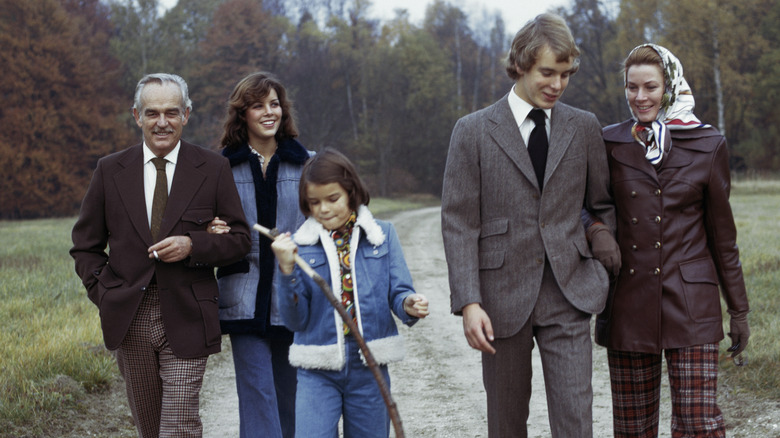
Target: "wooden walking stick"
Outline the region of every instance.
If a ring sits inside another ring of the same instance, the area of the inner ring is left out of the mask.
[[[373,375],[378,385],[392,422],[396,438],[404,438],[404,434],[401,419],[397,407],[390,393],[387,383],[384,378],[364,339],[360,333],[355,323],[351,317],[346,311],[340,301],[335,296],[332,290],[325,280],[310,267],[308,263],[295,253],[295,262],[320,288],[330,303],[336,310],[349,329],[359,346],[362,352],[367,364]],[[279,233],[275,230],[270,230],[256,223],[253,228],[273,241]]]

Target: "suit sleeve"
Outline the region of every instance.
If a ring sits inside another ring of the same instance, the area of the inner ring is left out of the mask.
[[[442,233],[445,253],[448,266],[451,297],[451,312],[459,315],[467,304],[482,302],[479,281],[478,242],[481,224],[480,219],[480,202],[481,192],[480,164],[475,129],[468,124],[468,117],[459,120],[454,127],[449,147],[443,183],[442,204]]]
[[[103,173],[103,161],[99,161],[82,202],[79,216],[72,230],[72,238],[73,246],[69,252],[75,261],[75,269],[87,291],[88,297],[93,303],[98,304],[97,277],[101,270],[107,265],[109,258],[106,250],[109,233],[105,216],[104,203],[105,199]]]
[[[239,261],[249,252],[251,244],[249,227],[246,221],[242,206],[227,159],[222,159],[216,175],[217,195],[214,201],[215,207],[215,215],[226,222],[230,228],[230,232],[226,234],[211,234],[204,230],[189,233],[193,247],[188,266],[192,267],[211,266],[225,266]]]
[[[596,217],[614,232],[616,228],[616,219],[614,202],[611,194],[609,170],[605,146],[600,125],[594,114],[588,114],[592,120],[585,132],[585,140],[588,146],[588,159],[587,184],[584,207],[591,215]]]

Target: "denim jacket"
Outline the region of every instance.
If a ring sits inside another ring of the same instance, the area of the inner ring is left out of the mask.
[[[404,324],[412,325],[418,320],[404,312],[403,303],[405,298],[414,293],[411,276],[405,261],[399,239],[393,226],[388,222],[374,219],[367,207],[361,206],[358,210],[357,219],[350,243],[355,308],[357,325],[377,363],[385,364],[403,359],[405,352],[402,338],[399,334],[391,310]],[[345,363],[343,321],[315,282],[296,266],[291,275],[277,275],[276,279],[281,315],[285,325],[295,333],[294,344],[290,347],[289,359],[293,366],[310,369],[341,370]],[[299,246],[298,253],[330,286],[337,298],[341,292],[341,279],[336,247],[327,230],[313,218],[309,218],[292,238]]]
[[[229,267],[220,269],[217,274],[220,292],[219,313],[223,333],[245,332],[250,331],[264,333],[266,329],[266,321],[270,321],[271,325],[281,325],[282,321],[275,308],[276,292],[272,290],[269,297],[258,291],[258,285],[261,277],[260,248],[261,237],[257,231],[251,229],[251,249],[243,261]],[[280,160],[276,181],[276,217],[275,226],[280,232],[295,231],[305,220],[299,209],[298,198],[299,181],[303,163],[314,152],[308,152],[297,141],[287,140],[276,153],[284,152],[291,157]],[[251,225],[259,222],[255,181],[250,162],[240,154],[248,154],[248,149],[240,151],[238,159],[231,155],[232,172],[245,214],[247,222]],[[254,155],[249,154],[250,159],[255,159]],[[273,276],[273,267],[270,272]]]

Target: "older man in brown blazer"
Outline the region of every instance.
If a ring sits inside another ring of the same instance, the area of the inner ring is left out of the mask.
[[[591,343],[589,325],[591,315],[603,310],[609,279],[603,266],[593,257],[580,216],[582,207],[603,221],[609,234],[616,218],[608,190],[609,177],[601,127],[594,115],[558,102],[572,74],[577,71],[579,51],[563,19],[544,13],[524,26],[515,37],[507,64],[508,75],[517,82],[510,93],[493,105],[460,119],[454,127],[445,172],[442,205],[442,230],[449,271],[452,313],[463,315],[464,332],[471,347],[482,351],[483,379],[487,393],[489,437],[525,437],[531,391],[531,352],[536,340],[542,359],[552,437],[592,437]]]
[[[106,348],[117,351],[117,361],[125,382],[132,414],[141,437],[201,437],[203,432],[198,409],[199,393],[208,355],[221,351],[221,335],[218,314],[218,290],[213,268],[240,260],[250,249],[249,231],[227,159],[218,154],[180,140],[191,110],[186,83],[176,75],[154,74],[143,77],[137,86],[133,114],[143,133],[143,143],[105,157],[99,161],[83,201],[80,215],[72,231],[73,246],[70,253],[90,299],[98,306]],[[217,216],[228,223],[231,232],[221,235],[207,233],[206,226]]]

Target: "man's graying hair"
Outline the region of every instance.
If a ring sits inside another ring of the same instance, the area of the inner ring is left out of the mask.
[[[134,104],[133,108],[143,117],[141,105],[141,97],[142,91],[146,84],[151,83],[156,83],[162,85],[166,83],[172,83],[177,85],[180,89],[182,97],[182,109],[184,110],[181,115],[182,119],[184,116],[184,111],[192,111],[192,103],[188,94],[188,87],[184,79],[177,75],[165,73],[147,74],[138,82],[134,98]]]

